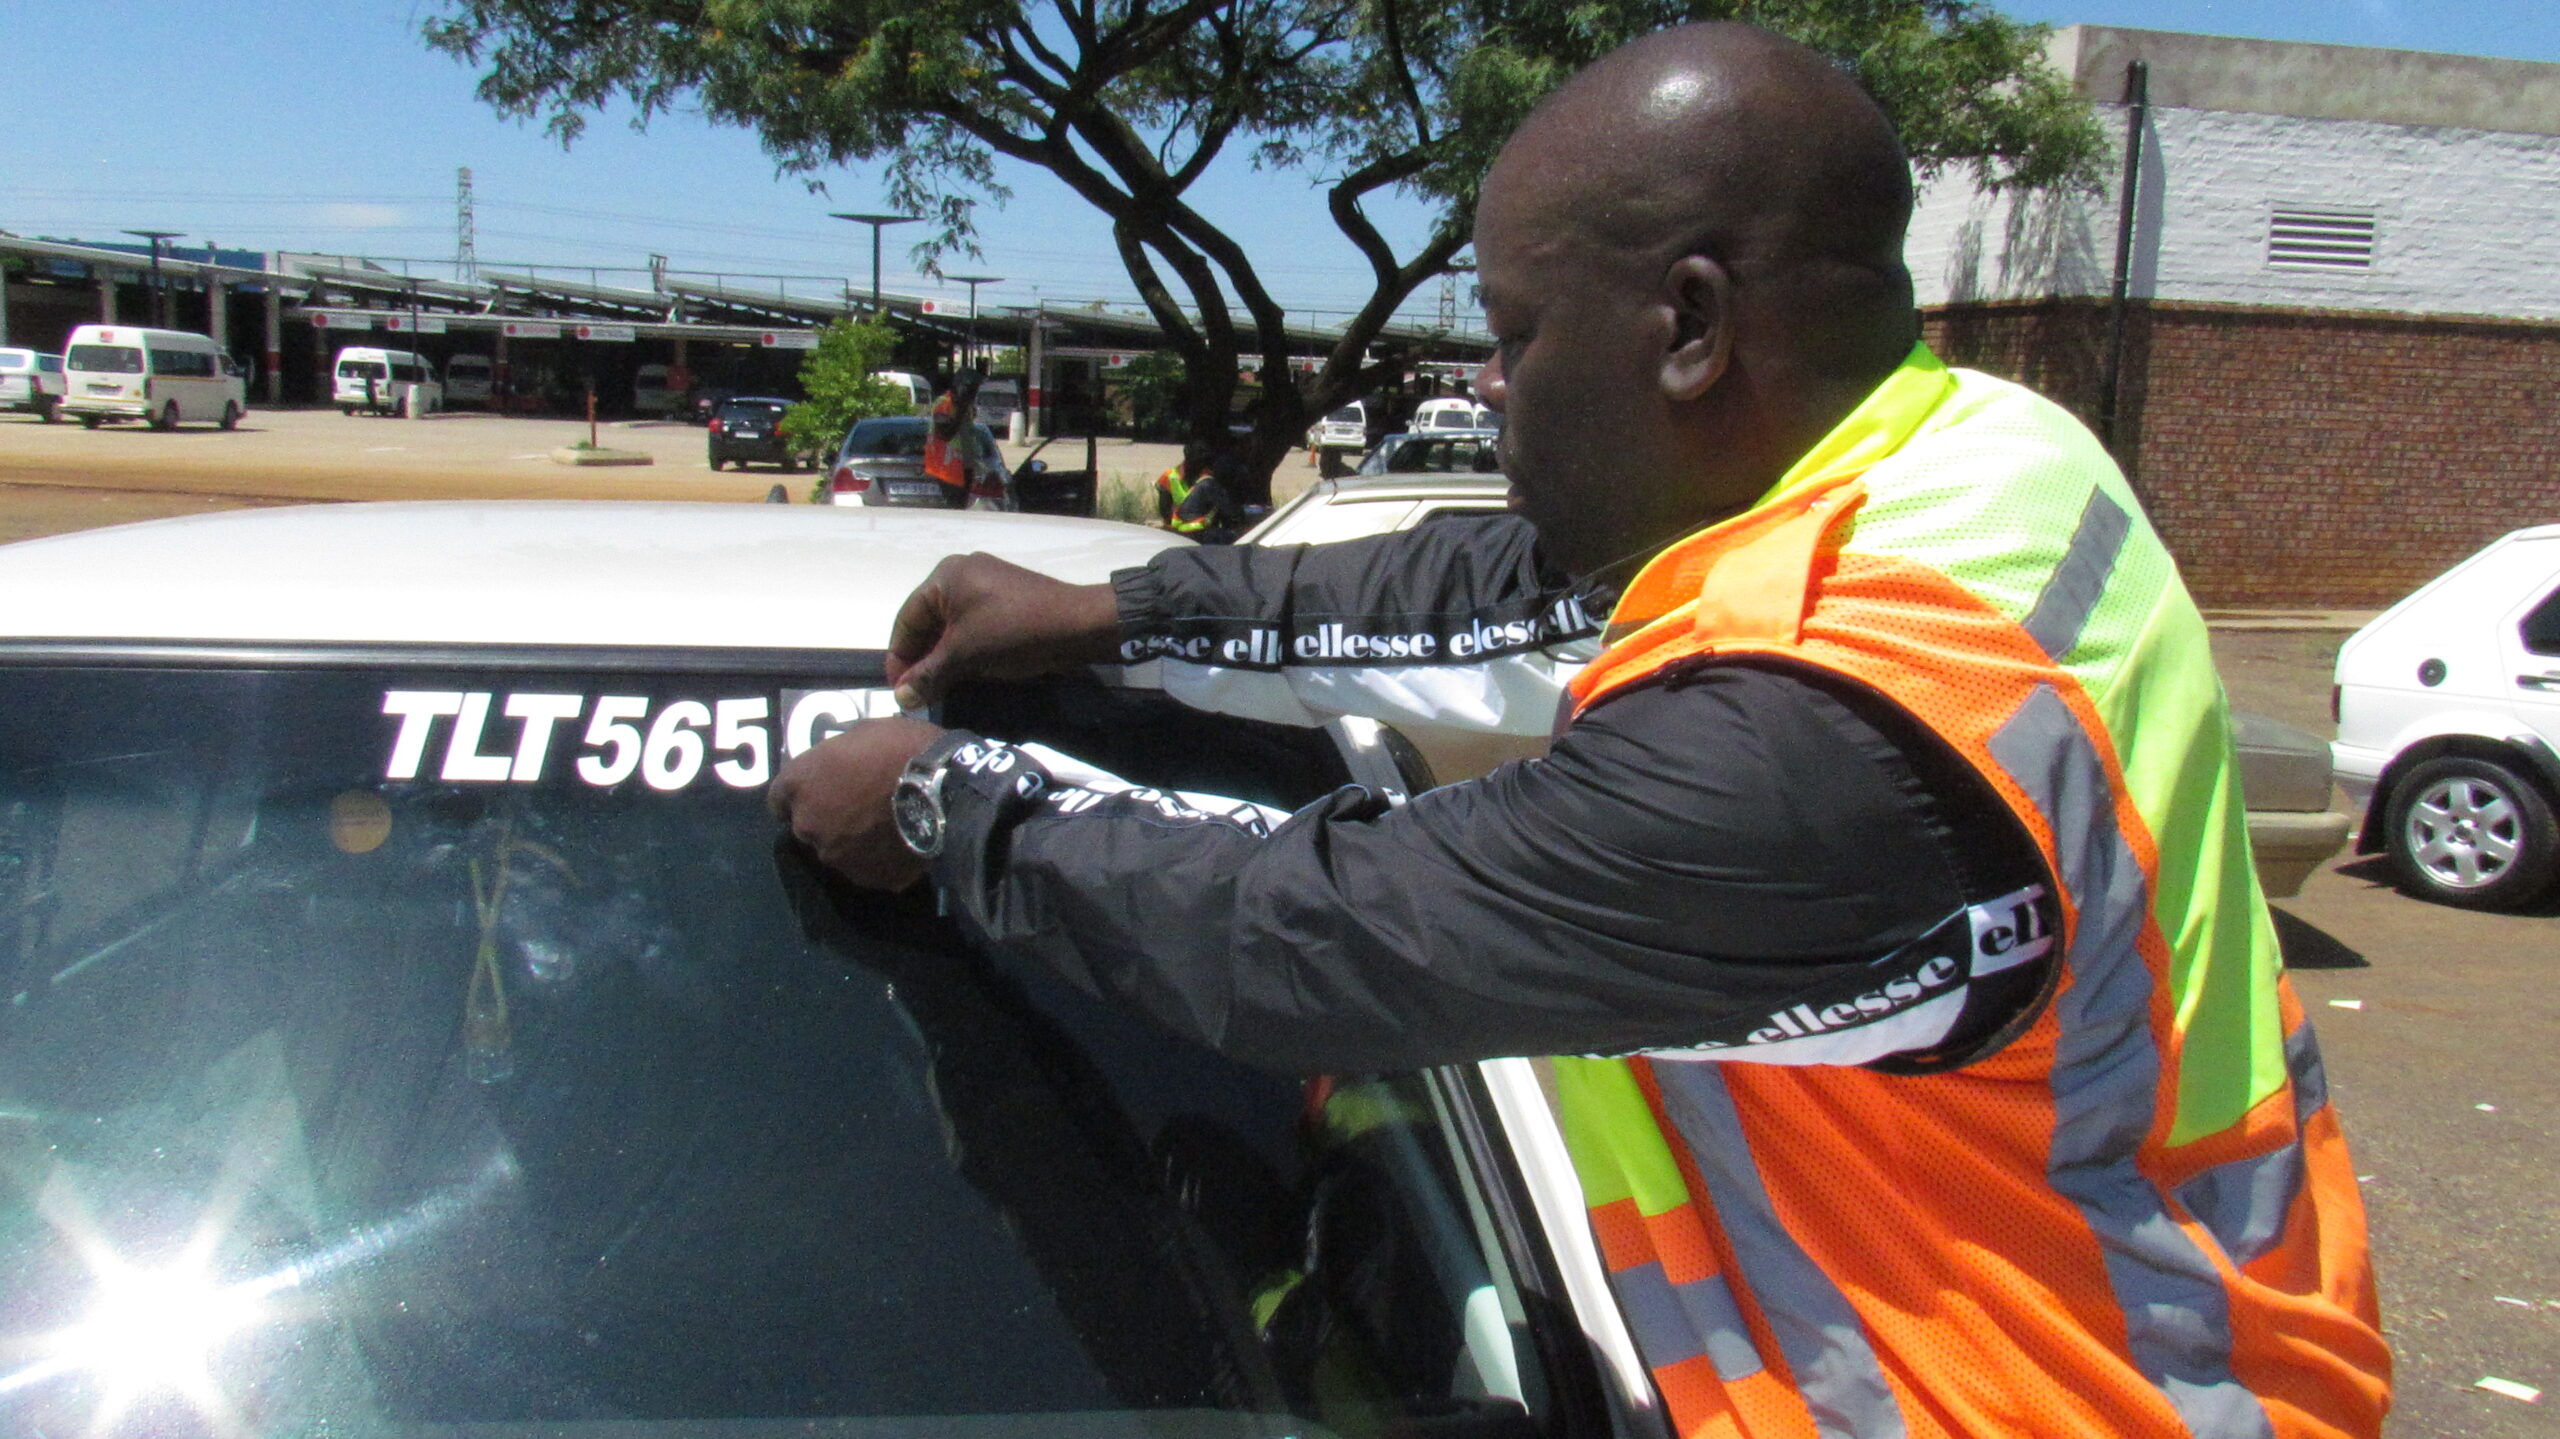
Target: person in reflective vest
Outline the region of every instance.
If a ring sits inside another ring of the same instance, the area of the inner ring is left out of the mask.
[[[1711,23],[1662,30],[1605,56],[1540,104],[1485,177],[1473,236],[1495,349],[1475,392],[1502,413],[1511,514],[1329,545],[1170,549],[1102,586],[1065,586],[980,556],[945,562],[903,609],[886,676],[911,708],[965,676],[1110,660],[1156,663],[1164,693],[1232,713],[1315,723],[1335,713],[1522,730],[1544,677],[1571,676],[1550,754],[1395,804],[1353,789],[1281,815],[1187,793],[1171,808],[1023,747],[905,719],[867,721],[801,756],[776,779],[775,808],[839,872],[891,889],[929,870],[966,928],[1225,1052],[1269,1066],[1364,1074],[1502,1055],[1553,1054],[1555,1105],[1615,1300],[1680,1439],[2372,1439],[2390,1386],[2358,1189],[2318,1052],[2252,872],[2228,721],[2201,615],[2114,460],[2072,415],[2015,384],[1946,366],[1921,342],[1903,250],[1913,187],[1892,127],[1841,66],[1763,30]],[[953,844],[902,860],[887,823],[890,786],[911,760],[933,770]]]
[[[975,462],[974,400],[982,377],[973,369],[963,369],[956,374],[951,385],[936,401],[931,410],[923,460],[924,473],[941,484],[944,503],[954,509],[965,508],[969,502]]]
[[[1208,447],[1196,440],[1185,447],[1182,459],[1159,474],[1155,482],[1156,506],[1160,523],[1178,533],[1195,534],[1209,527],[1212,515],[1197,512],[1187,518],[1180,513],[1194,486],[1210,469],[1211,456]]]

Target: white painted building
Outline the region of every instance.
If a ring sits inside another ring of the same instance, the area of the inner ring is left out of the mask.
[[[2026,199],[1984,195],[1957,169],[1924,188],[1907,251],[1922,306],[2108,295],[2116,258],[2128,62],[2147,63],[2148,98],[2128,294],[2138,300],[2533,320],[2560,320],[2560,65],[2073,25],[2056,33],[2048,53],[2080,94],[2094,101],[2115,151],[2102,193]]]

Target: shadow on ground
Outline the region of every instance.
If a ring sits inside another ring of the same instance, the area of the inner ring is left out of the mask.
[[[2291,969],[2334,970],[2370,968],[2369,962],[2362,953],[2349,947],[2325,931],[2280,908],[2271,908],[2284,965]]]

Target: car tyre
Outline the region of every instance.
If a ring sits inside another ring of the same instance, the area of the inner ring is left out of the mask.
[[[49,424],[58,423],[62,417],[60,411],[60,402],[58,397],[46,396],[39,400],[39,413],[43,422]]]
[[[179,406],[175,400],[170,400],[151,422],[151,428],[161,431],[172,431],[179,426],[181,417]]]
[[[2495,761],[2465,756],[2441,756],[2418,765],[2395,784],[2387,818],[2387,850],[2403,887],[2422,897],[2462,908],[2503,909],[2529,904],[2549,890],[2560,871],[2560,826],[2550,801],[2532,780]]]
[[[83,428],[93,430],[99,429],[103,422],[103,417],[94,413],[84,414],[79,417]]]
[[[219,423],[220,430],[229,431],[235,430],[242,416],[242,411],[238,402],[226,401]]]
[[[710,470],[716,473],[721,471],[724,465],[725,461],[717,457],[713,457],[708,461]]]

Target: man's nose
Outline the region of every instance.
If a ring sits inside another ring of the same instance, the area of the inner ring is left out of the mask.
[[[1503,411],[1508,382],[1501,365],[1501,353],[1498,348],[1476,372],[1471,383],[1472,390],[1479,402],[1498,412]]]

